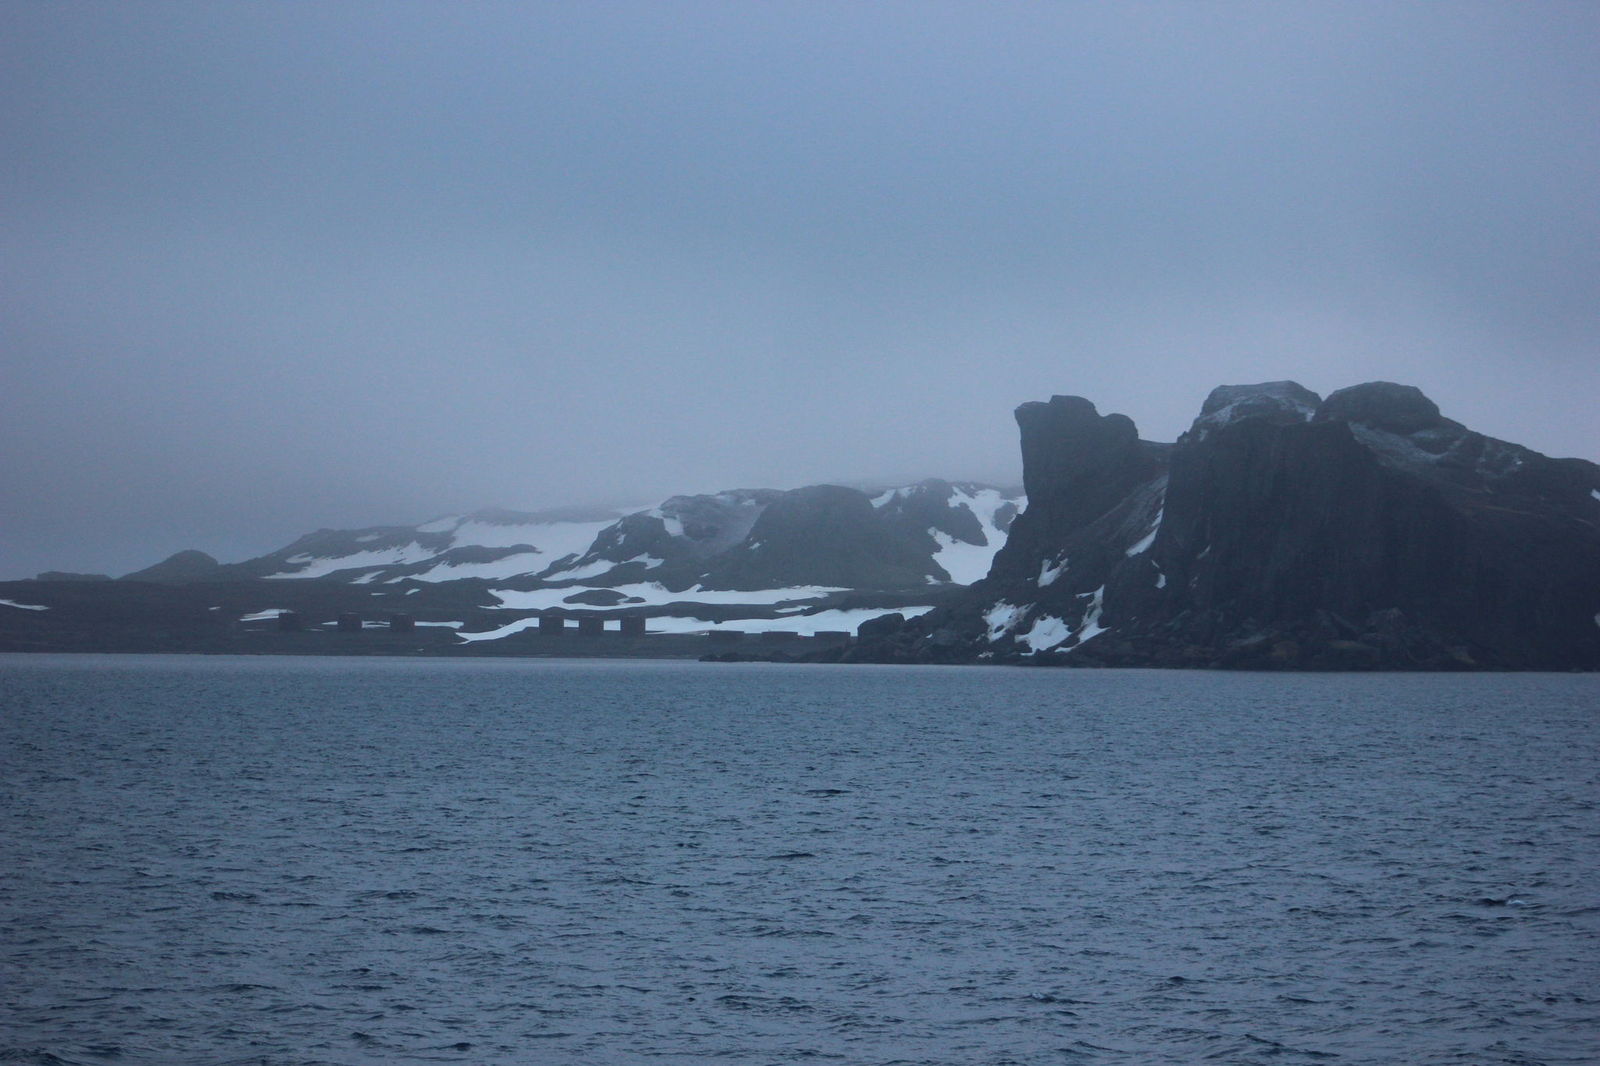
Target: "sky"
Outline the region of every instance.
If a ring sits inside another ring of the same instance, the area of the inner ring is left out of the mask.
[[[1585,3],[1275,3],[612,2],[66,3],[8,0],[0,20],[0,580],[52,569],[125,573],[189,547],[238,562],[319,528],[412,523],[467,509],[653,503],[670,494],[817,483],[1021,479],[1012,409],[1022,402],[1073,393],[1133,417],[1146,439],[1174,440],[1214,385],[1290,378],[1320,393],[1371,379],[1415,384],[1466,426],[1555,455],[1600,456],[1600,5]]]

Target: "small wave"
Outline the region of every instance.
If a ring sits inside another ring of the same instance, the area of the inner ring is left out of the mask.
[[[82,1060],[64,1058],[44,1049],[30,1048],[0,1048],[0,1063],[11,1064],[25,1064],[25,1066],[87,1066]]]
[[[812,1006],[791,996],[771,997],[754,996],[739,994],[726,994],[715,998],[714,1002],[730,1009],[767,1013],[781,1013],[810,1012],[814,1010]]]

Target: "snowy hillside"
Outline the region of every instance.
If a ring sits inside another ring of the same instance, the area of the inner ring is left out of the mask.
[[[461,633],[468,641],[504,637],[536,623],[528,612],[562,609],[590,615],[645,614],[652,632],[691,632],[726,624],[750,631],[802,632],[854,629],[860,622],[894,610],[911,617],[927,610],[953,589],[984,577],[1023,501],[1020,493],[979,484],[930,480],[869,493],[836,485],[787,490],[748,489],[670,498],[655,506],[631,511],[485,511],[442,517],[420,525],[317,531],[267,555],[238,564],[183,568],[159,564],[140,575],[174,574],[174,583],[257,579],[265,582],[312,581],[369,586],[387,602],[402,596],[419,605],[438,601],[433,590],[476,589],[476,599],[507,615],[505,623]]]
[[[771,548],[769,541],[817,516],[819,486],[797,490],[736,490],[710,495],[672,497],[655,507],[631,512],[542,512],[486,511],[440,518],[418,526],[317,531],[275,552],[226,569],[268,579],[333,579],[362,585],[477,579],[532,588],[546,585],[612,587],[649,578],[681,591],[699,583],[718,588],[737,559]],[[856,490],[830,487],[836,502],[860,497],[870,505],[855,517],[864,519],[858,534],[892,539],[864,562],[864,572],[848,587],[901,587],[918,584],[966,584],[983,577],[1022,501],[1020,494],[981,485],[927,481],[888,490],[870,499]],[[837,541],[810,545],[813,559],[784,559],[784,569],[825,568],[828,561],[853,545]],[[883,553],[895,552],[915,576],[883,576]],[[766,538],[751,534],[774,503],[791,512],[781,525],[769,519]],[[750,588],[774,587],[757,580]],[[779,565],[771,559],[757,570]]]

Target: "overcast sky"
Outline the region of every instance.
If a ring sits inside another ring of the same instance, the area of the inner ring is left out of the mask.
[[[1416,384],[1467,426],[1553,454],[1600,458],[1600,9],[1593,3],[765,3],[154,3],[9,2],[0,14],[0,579],[51,568],[122,573],[191,546],[235,562],[318,527],[420,522],[452,510],[654,501],[673,493],[831,481],[1019,478],[1013,407],[1071,392],[1133,417],[1147,439],[1174,439],[1215,384],[1292,378],[1321,393],[1372,378]]]

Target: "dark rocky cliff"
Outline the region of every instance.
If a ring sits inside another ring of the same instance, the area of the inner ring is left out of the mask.
[[[1029,508],[1016,519],[989,576],[953,606],[860,640],[846,655],[861,660],[1057,662],[1086,665],[1213,665],[1273,668],[1600,668],[1600,466],[1581,460],[1558,460],[1471,431],[1447,418],[1416,388],[1378,382],[1337,391],[1324,400],[1290,381],[1215,389],[1192,427],[1174,446],[1142,442],[1126,416],[1099,414],[1088,400],[1063,396],[1017,409]]]
[[[745,540],[716,558],[703,579],[707,588],[741,590],[804,585],[861,588],[920,586],[945,576],[927,554],[885,522],[862,491],[840,486],[817,485],[782,493],[758,516]]]

